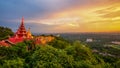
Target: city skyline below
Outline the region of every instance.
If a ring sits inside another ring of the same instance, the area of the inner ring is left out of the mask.
[[[29,0],[22,0],[18,1],[14,0],[1,0],[0,3],[0,26],[3,26],[11,28],[14,32],[16,31],[19,26],[21,22],[21,18],[24,17],[25,21],[24,19],[26,28],[31,28],[31,32],[34,33],[67,33],[74,32],[72,33],[83,32],[120,32],[120,1],[118,0],[103,0],[105,1],[99,0],[61,0],[33,0],[35,1]]]

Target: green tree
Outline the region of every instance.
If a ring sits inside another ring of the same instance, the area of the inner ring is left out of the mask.
[[[18,57],[21,57],[22,58],[26,56],[27,51],[25,43],[19,43],[10,47],[0,47],[0,59],[14,59]]]
[[[4,60],[4,64],[2,65],[0,65],[1,68],[24,68],[24,59],[18,58],[17,59],[9,60]]]
[[[65,49],[67,52],[67,54],[72,55],[73,55],[73,56],[76,61],[79,60],[85,60],[89,59],[89,60],[93,58],[94,58],[92,54],[92,52],[89,48],[84,45],[79,42],[81,41],[76,41],[73,43],[74,44],[70,46]]]
[[[115,63],[116,67],[116,68],[120,68],[120,60],[119,60]]]
[[[8,36],[12,36],[14,34],[10,28],[0,26],[0,40],[2,40],[8,38]]]
[[[31,57],[30,64],[31,66],[29,67],[39,68],[43,67],[44,68],[64,68],[62,67],[67,68],[72,68],[74,64],[74,60],[72,56],[68,55],[67,54],[64,50],[54,48],[50,46],[47,46],[43,47],[45,46],[40,46],[40,47],[36,49],[36,50]]]
[[[55,40],[49,43],[49,45],[51,45],[56,48],[60,49],[64,49],[71,44],[66,41],[61,39],[55,39]]]

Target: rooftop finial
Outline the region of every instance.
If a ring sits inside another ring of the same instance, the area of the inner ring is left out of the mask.
[[[22,17],[22,25],[24,22],[24,17]]]

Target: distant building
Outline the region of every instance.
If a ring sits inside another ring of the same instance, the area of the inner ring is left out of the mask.
[[[92,38],[88,38],[87,37],[86,42],[93,42],[93,39]]]
[[[120,45],[120,41],[113,41],[110,43]]]

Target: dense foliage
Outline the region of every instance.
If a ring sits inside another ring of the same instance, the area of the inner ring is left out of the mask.
[[[0,40],[2,40],[8,38],[8,36],[12,36],[13,34],[12,30],[9,28],[0,26]]]
[[[83,44],[79,41],[75,41],[72,43],[70,43],[65,40],[61,38],[56,38],[55,40],[45,45],[36,45],[32,43],[34,41],[26,41],[22,43],[19,43],[10,47],[0,47],[0,68],[119,68],[120,62],[119,58],[114,59],[113,57],[103,56],[98,54],[94,54],[90,48],[87,45]],[[29,48],[30,47],[32,48]]]

